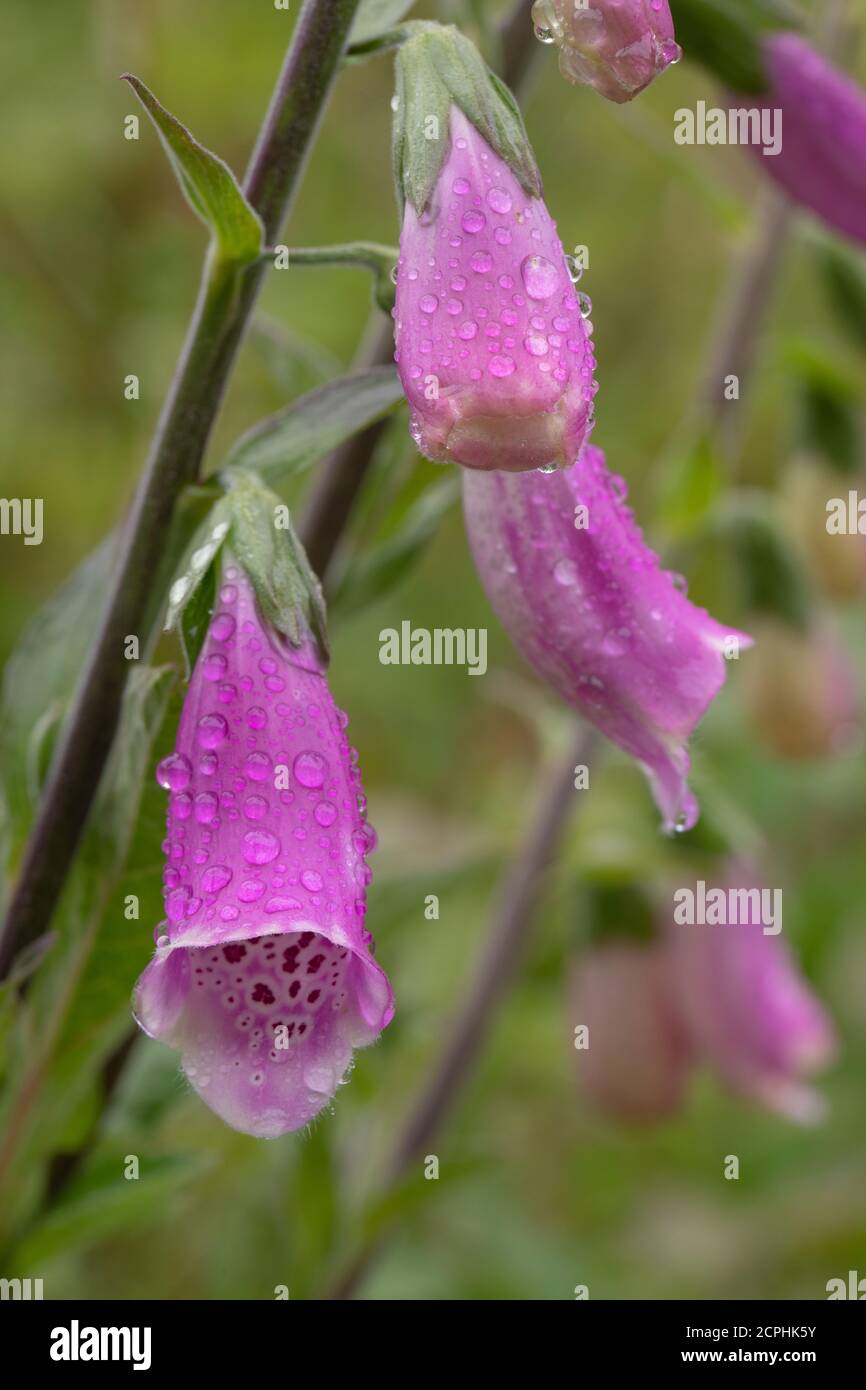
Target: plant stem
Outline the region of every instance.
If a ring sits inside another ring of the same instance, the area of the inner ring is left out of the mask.
[[[150,646],[146,620],[154,621],[152,587],[176,503],[184,487],[195,479],[267,266],[259,262],[245,271],[239,283],[219,269],[209,252],[191,324],[164,405],[130,517],[125,526],[111,592],[96,641],[80,683],[51,768],[0,939],[0,978],[6,977],[17,953],[38,938],[47,928],[73,858],[116,731],[129,665],[124,656],[124,638],[137,633],[143,650]],[[274,241],[287,213],[330,90],[359,0],[305,0],[245,177],[244,192],[263,220],[266,240]]]
[[[385,1166],[385,1188],[404,1180],[417,1157],[424,1153],[456,1104],[480,1052],[482,1043],[523,955],[541,898],[541,884],[562,840],[574,802],[574,767],[585,762],[596,738],[581,730],[566,760],[553,769],[541,797],[540,808],[526,842],[503,879],[482,955],[453,1025],[447,1031],[447,1041],[428,1078],[399,1133]],[[337,1301],[351,1298],[381,1245],[381,1236],[357,1250],[337,1274],[323,1297]]]

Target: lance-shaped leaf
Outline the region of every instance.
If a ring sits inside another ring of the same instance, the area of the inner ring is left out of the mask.
[[[211,231],[224,261],[244,265],[256,260],[262,252],[263,230],[259,217],[247,201],[232,171],[223,160],[197,142],[187,128],[165,109],[140,79],[129,73],[123,74],[143,104],[156,128],[183,191],[191,207]]]
[[[239,439],[229,452],[222,471],[226,480],[242,470],[254,470],[269,484],[277,486],[288,477],[313,463],[347,439],[383,417],[402,399],[403,391],[393,366],[381,366],[352,373],[311,392],[276,414],[261,421]]]

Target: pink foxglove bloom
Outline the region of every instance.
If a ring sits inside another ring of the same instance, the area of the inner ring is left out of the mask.
[[[580,1084],[590,1102],[606,1116],[625,1123],[654,1123],[675,1112],[683,1101],[691,1054],[686,1035],[668,997],[666,964],[657,943],[639,943],[617,938],[592,946],[574,972],[572,984],[572,1020],[575,1026],[588,1026],[587,1048],[577,1051]]]
[[[465,473],[464,498],[468,534],[480,576],[492,604],[512,640],[535,671],[590,722],[643,766],[668,829],[687,829],[697,820],[697,804],[686,783],[689,761],[686,742],[725,680],[725,651],[731,657],[751,639],[718,623],[685,597],[674,576],[662,569],[657,556],[649,549],[626,504],[624,482],[608,473],[601,450],[588,445],[571,468],[551,474]]]
[[[742,692],[747,718],[758,740],[778,758],[794,761],[825,758],[850,750],[862,737],[861,701],[854,669],[844,644],[832,626],[820,623],[806,633],[770,615],[756,619],[755,627],[757,644],[755,653],[743,675]]]
[[[718,914],[704,913],[707,924],[680,922],[669,927],[668,944],[671,991],[697,1054],[707,1061],[732,1090],[792,1119],[807,1123],[821,1118],[823,1102],[806,1078],[831,1060],[835,1051],[834,1031],[823,1009],[798,971],[774,923],[765,931],[774,913],[769,909],[772,898],[766,889],[763,901],[754,877],[733,867],[726,876],[723,888],[729,905],[720,924],[711,924]],[[731,892],[737,892],[737,906],[734,910]]]
[[[606,98],[618,103],[629,101],[641,92],[668,67],[680,59],[681,51],[674,37],[674,26],[667,0],[590,0],[585,5],[572,0],[536,0],[531,13],[538,36],[558,45],[560,72],[572,83],[590,85]]]
[[[796,33],[776,33],[765,39],[763,54],[771,89],[758,100],[751,96],[737,97],[737,106],[782,111],[782,151],[772,156],[764,156],[760,145],[751,147],[758,157],[763,172],[777,181],[793,200],[811,209],[828,225],[866,246],[866,94],[854,80],[842,73]]]
[[[568,465],[576,458],[591,426],[595,360],[591,341],[556,228],[541,197],[529,195],[509,167],[455,104],[450,107],[449,147],[429,203],[419,211],[407,196],[400,242],[395,313],[396,360],[412,414],[412,433],[419,450],[434,461],[458,463],[475,470],[523,470]]]
[[[231,1126],[257,1137],[273,1137],[307,1124],[330,1100],[351,1064],[353,1048],[372,1043],[393,1016],[392,995],[386,975],[373,959],[371,935],[365,928],[367,861],[376,839],[364,816],[360,776],[345,733],[346,719],[335,705],[311,644],[295,650],[266,626],[245,572],[225,568],[218,604],[189,685],[173,753],[160,764],[157,777],[169,793],[165,880],[166,921],[158,929],[156,956],[138,981],[134,1011],[143,1030],[179,1050],[185,1074],[203,1100]]]

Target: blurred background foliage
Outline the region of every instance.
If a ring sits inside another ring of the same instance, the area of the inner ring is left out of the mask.
[[[47,1297],[272,1298],[275,1285],[312,1297],[381,1211],[368,1206],[398,1125],[434,1061],[485,932],[498,877],[523,840],[544,755],[564,747],[565,715],[528,676],[489,611],[467,551],[458,506],[450,507],[414,567],[364,607],[352,601],[354,556],[444,474],[410,452],[403,414],[387,430],[353,533],[348,580],[333,615],[333,686],[361,753],[371,817],[380,834],[369,921],[398,998],[398,1015],[378,1047],[359,1054],[350,1084],[310,1133],[262,1143],[229,1131],[186,1088],[170,1050],[141,1041],[88,1161],[52,1211],[36,1216],[47,1158],[91,1133],[99,1105],[95,1071],[76,1067],[93,1040],[122,1035],[128,990],[148,955],[157,919],[161,793],[148,781],[142,818],[82,995],[64,1026],[15,1176],[12,1273],[44,1276]],[[827,1279],[866,1267],[864,1072],[866,1065],[866,783],[863,754],[787,767],[760,750],[743,725],[736,666],[694,742],[697,787],[705,805],[740,817],[763,845],[767,882],[784,886],[787,933],[840,1028],[842,1057],[824,1083],[832,1110],[825,1126],[805,1132],[734,1102],[701,1078],[682,1116],[652,1132],[620,1132],[593,1117],[579,1099],[565,976],[582,940],[581,885],[587,875],[664,882],[689,848],[664,842],[641,775],[612,750],[599,759],[542,902],[523,974],[500,1013],[454,1118],[435,1143],[440,1181],[410,1180],[391,1198],[396,1234],[373,1267],[364,1297],[570,1299],[577,1283],[602,1298],[822,1298]],[[5,661],[30,617],[114,524],[129,500],[195,295],[202,237],[144,118],[139,143],[123,139],[123,118],[137,107],[118,73],[137,72],[204,143],[242,171],[294,19],[265,0],[241,6],[229,0],[6,0],[0,90],[7,138],[0,145],[2,495],[45,498],[45,542],[37,549],[7,537],[0,546],[0,655]],[[586,244],[601,387],[596,434],[652,539],[678,541],[692,596],[726,622],[746,621],[737,569],[694,540],[703,502],[716,489],[709,460],[683,475],[682,421],[693,406],[732,260],[753,235],[761,170],[738,150],[675,147],[673,110],[715,96],[712,81],[686,60],[625,109],[563,84],[544,49],[522,104],[564,245]],[[371,311],[369,278],[360,270],[303,270],[270,276],[211,448],[213,463],[248,425],[350,364]],[[735,482],[780,487],[797,441],[792,358],[805,345],[830,371],[863,385],[865,352],[823,290],[817,262],[830,238],[808,217],[798,218],[745,402]],[[389,162],[390,59],[348,66],[335,92],[285,239],[296,246],[363,238],[394,244],[398,233]],[[407,618],[417,627],[489,627],[490,671],[480,680],[457,668],[381,667],[378,632]],[[461,22],[475,38],[502,7],[454,0],[412,12]],[[866,682],[866,621],[860,601],[836,615]],[[122,895],[141,893],[142,920],[124,921]],[[124,1156],[140,1156],[141,1181],[123,1181]],[[141,400],[124,400],[123,377],[140,376]],[[740,1181],[723,1180],[726,1154],[740,1156]],[[424,919],[425,895],[440,896],[439,921]]]

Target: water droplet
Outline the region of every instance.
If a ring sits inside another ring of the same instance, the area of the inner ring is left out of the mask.
[[[470,260],[471,269],[476,273],[481,274],[487,273],[492,269],[493,261],[489,253],[480,251],[474,253]]]
[[[534,28],[534,35],[539,42],[545,45],[552,45],[555,41],[555,37],[553,31],[549,28],[537,24]]]
[[[308,891],[312,893],[318,893],[323,888],[323,880],[320,874],[312,870],[304,870],[300,876],[300,881],[303,887]]]
[[[256,821],[265,817],[269,809],[267,799],[258,795],[251,795],[244,800],[243,809],[244,814],[247,819]]]
[[[206,679],[215,682],[221,680],[225,674],[227,667],[227,660],[225,656],[218,653],[207,655],[203,663],[202,670]]]
[[[271,770],[271,760],[268,754],[260,751],[256,751],[249,754],[244,762],[243,770],[246,777],[255,782],[265,781],[269,777]]]
[[[214,749],[224,743],[228,735],[228,725],[226,720],[222,715],[213,713],[205,715],[198,721],[196,736],[200,746],[207,749]]]
[[[452,186],[453,191],[458,195],[462,196],[470,192],[470,184],[465,178],[459,177],[454,179]]]
[[[281,847],[279,839],[270,832],[263,830],[250,830],[244,835],[242,845],[243,856],[248,863],[260,865],[270,863],[279,855]]]
[[[222,890],[230,881],[233,875],[231,869],[224,865],[213,865],[203,873],[201,880],[202,891],[206,893],[216,893]]]
[[[240,901],[246,903],[251,903],[257,901],[265,891],[265,885],[261,880],[250,879],[242,881],[238,889],[237,896]]]
[[[213,792],[203,792],[195,797],[194,812],[196,821],[202,824],[208,824],[214,820],[218,809],[218,798]]]
[[[319,825],[323,827],[328,827],[333,824],[337,817],[337,810],[333,803],[324,799],[316,806],[314,814],[316,820]]]
[[[422,312],[429,315],[434,313],[438,307],[439,302],[437,296],[430,294],[425,294],[419,301],[419,307]]]
[[[296,779],[302,786],[313,789],[323,786],[328,769],[327,761],[322,754],[311,750],[305,750],[297,755],[293,763],[293,773]]]
[[[583,273],[583,266],[578,258],[572,255],[567,255],[565,259],[570,280],[574,284],[579,282]]]
[[[564,558],[556,562],[553,571],[553,576],[557,584],[563,587],[571,587],[577,584],[577,571],[573,562]]]
[[[578,297],[579,311],[583,319],[587,319],[592,311],[592,301],[588,294],[582,291],[578,291]]]
[[[223,642],[229,640],[234,634],[236,625],[235,620],[230,613],[222,612],[215,616],[212,622],[210,630],[210,634],[215,640]]]
[[[181,754],[176,753],[168,756],[159,763],[156,774],[158,782],[163,788],[174,791],[183,791],[188,785],[191,777],[192,769],[189,760]]]
[[[462,322],[458,330],[458,337],[465,341],[469,341],[475,338],[477,334],[478,328],[477,324],[470,320]]]
[[[469,209],[463,216],[461,220],[461,226],[464,231],[473,235],[483,230],[486,224],[486,217],[481,211],[474,209]]]
[[[524,345],[527,351],[534,357],[540,357],[545,356],[549,350],[548,340],[543,336],[538,334],[530,334],[525,337],[524,341]]]
[[[516,365],[515,360],[506,355],[497,354],[491,358],[488,365],[488,369],[491,375],[499,379],[508,377],[515,371]]]
[[[510,194],[504,189],[497,187],[492,187],[487,194],[486,200],[491,209],[496,213],[504,215],[511,211],[512,205],[512,199]]]
[[[525,257],[521,265],[521,272],[527,295],[534,300],[542,300],[550,298],[558,286],[559,278],[556,268],[550,260],[543,256],[537,254]]]

